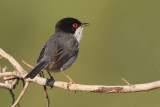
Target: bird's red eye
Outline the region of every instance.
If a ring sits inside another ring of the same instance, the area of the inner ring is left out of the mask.
[[[78,26],[75,22],[73,25],[73,28],[77,28]]]

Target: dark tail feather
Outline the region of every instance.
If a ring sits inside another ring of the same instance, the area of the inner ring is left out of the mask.
[[[39,73],[44,69],[45,69],[48,64],[47,62],[42,62],[40,63],[31,71],[24,77],[27,78],[31,78],[32,79]]]

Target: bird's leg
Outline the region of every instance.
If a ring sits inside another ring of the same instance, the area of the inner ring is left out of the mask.
[[[50,80],[54,80],[53,76],[51,75],[49,71],[47,71],[50,77]]]
[[[47,107],[51,106],[50,105],[50,100],[48,94],[46,85],[43,85],[43,87],[47,101]],[[42,71],[40,74],[39,72],[40,77],[43,77],[44,79],[44,75]]]
[[[61,72],[69,79],[70,83],[71,84],[75,84],[71,77],[64,72],[63,69],[60,69]]]
[[[50,79],[47,79],[47,85],[51,87],[52,90],[53,86],[53,85],[55,81],[53,77],[52,76],[49,71],[47,71],[50,77]]]

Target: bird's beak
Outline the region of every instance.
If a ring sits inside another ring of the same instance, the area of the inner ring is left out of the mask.
[[[89,23],[82,23],[81,26],[84,27],[89,25]]]

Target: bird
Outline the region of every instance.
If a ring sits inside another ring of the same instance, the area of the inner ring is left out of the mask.
[[[89,25],[89,23],[83,23],[81,22],[77,19],[71,17],[67,17],[62,19],[57,22],[55,28],[55,32],[49,39],[46,43],[41,51],[39,56],[37,60],[37,64],[36,67],[31,70],[25,77],[25,79],[29,78],[33,79],[37,75],[43,71],[46,70],[48,73],[51,79],[53,79],[53,78],[50,73],[51,72],[61,72],[69,79],[70,83],[74,83],[72,79],[63,71],[67,69],[75,62],[75,61],[78,55],[79,49],[80,41],[82,37],[83,29],[84,27]]]

